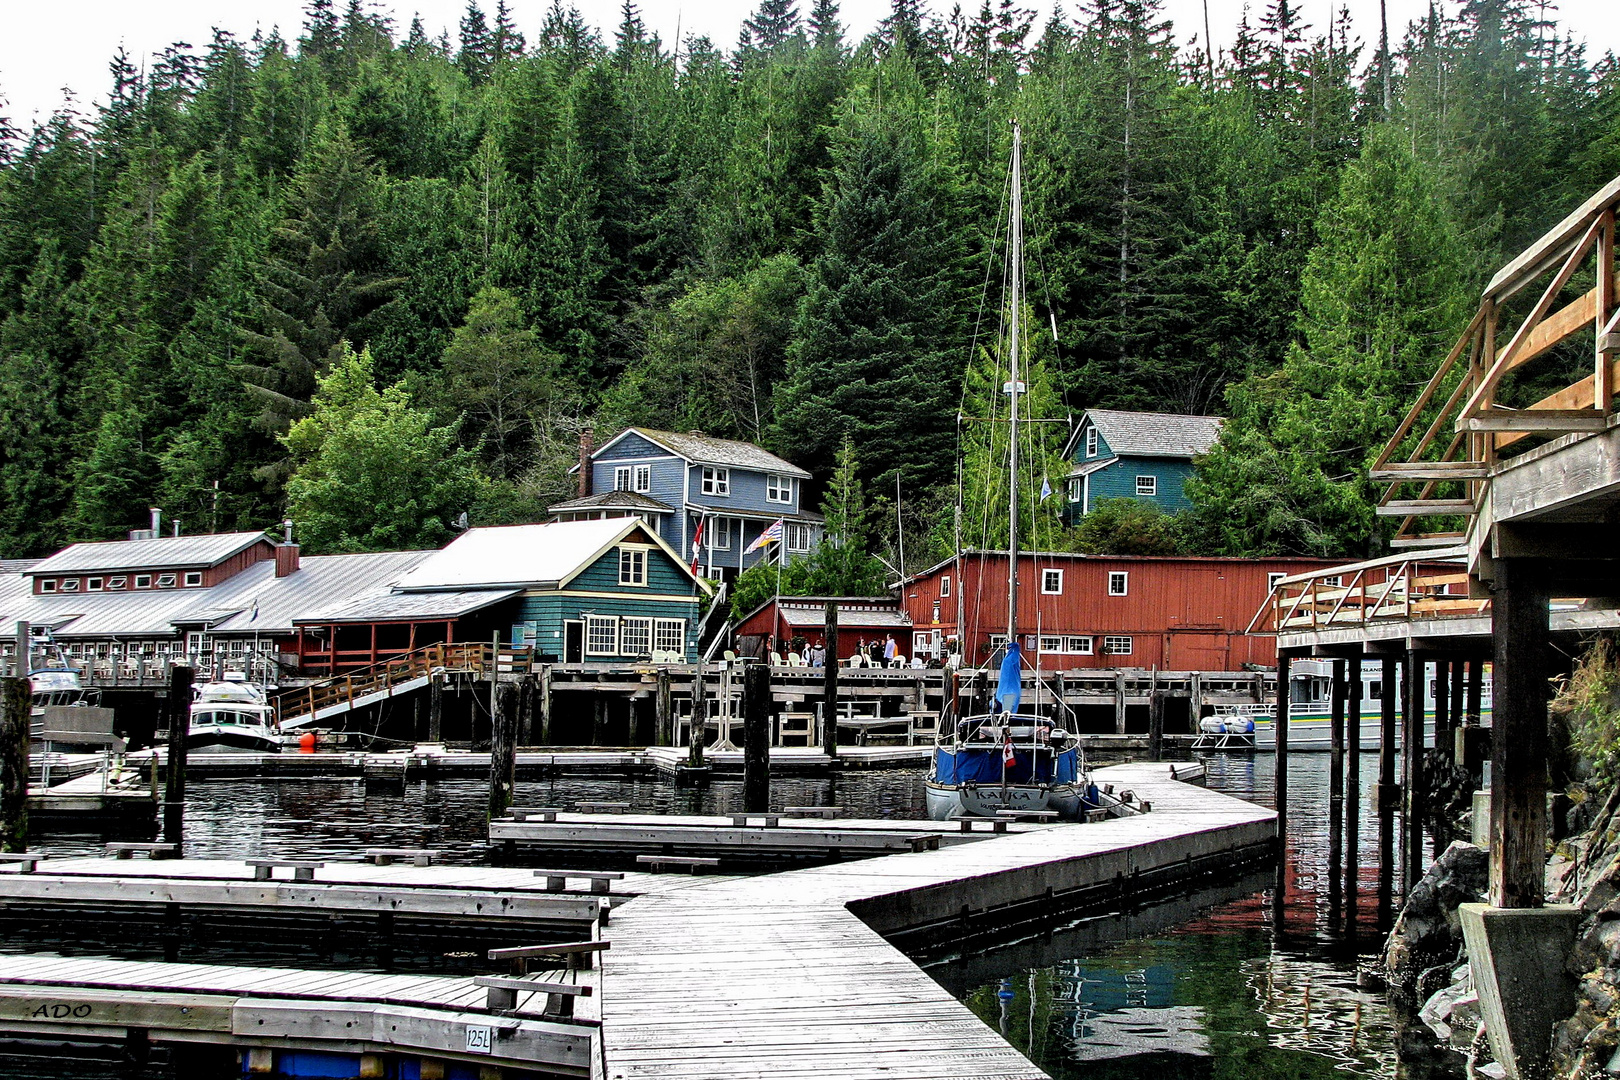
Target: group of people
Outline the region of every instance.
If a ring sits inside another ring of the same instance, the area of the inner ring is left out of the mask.
[[[860,637],[850,659],[851,666],[894,667],[903,665],[918,669],[941,667],[941,661],[933,657],[915,656],[908,659],[899,653],[899,645],[891,632],[882,639]],[[800,662],[794,657],[802,657],[805,664],[812,668],[821,669],[827,666],[827,650],[823,643],[808,644],[801,636],[786,643],[790,651],[788,663]],[[773,638],[766,638],[763,656],[779,663],[779,643]],[[959,659],[953,655],[947,658],[943,666],[956,666],[951,662]]]

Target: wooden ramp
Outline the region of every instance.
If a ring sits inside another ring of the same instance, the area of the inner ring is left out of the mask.
[[[1172,780],[1172,766],[1136,765],[1097,770],[1097,780],[1130,787],[1153,804],[1152,814],[1088,825],[1059,826],[933,851],[738,880],[639,898],[616,915],[613,951],[603,956],[603,1042],[607,1080],[666,1078],[910,1080],[976,1078],[983,1080],[1032,1080],[1046,1076],[881,936],[969,915],[1062,896],[1181,864],[1275,844],[1275,814],[1261,807]]]

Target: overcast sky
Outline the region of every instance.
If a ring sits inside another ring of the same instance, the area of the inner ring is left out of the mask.
[[[258,27],[280,26],[285,37],[297,37],[304,0],[56,0],[0,0],[0,96],[10,103],[4,112],[21,125],[47,116],[63,102],[63,87],[71,88],[81,103],[104,99],[108,88],[107,62],[121,43],[137,64],[175,40],[205,46],[215,25],[246,38]],[[735,43],[740,24],[758,0],[640,0],[644,19],[668,43],[679,34],[703,33],[725,48]],[[1557,6],[1562,24],[1587,43],[1590,59],[1620,48],[1620,20],[1615,0],[1565,0]],[[402,0],[391,8],[402,29],[418,11],[432,34],[448,27],[453,35],[466,0]],[[889,9],[889,0],[843,0],[843,18],[852,40],[870,31]],[[1175,22],[1178,43],[1202,34],[1204,0],[1164,0],[1165,13]],[[1213,36],[1220,45],[1228,44],[1245,0],[1207,0]],[[1348,0],[1357,32],[1368,43],[1377,40],[1378,0]],[[588,21],[609,31],[618,22],[619,0],[577,0]],[[533,38],[550,0],[509,0],[523,31]],[[1388,0],[1392,34],[1427,10],[1429,0]],[[1327,24],[1333,0],[1301,0],[1305,17],[1319,28]],[[1041,23],[1051,8],[1051,0],[1040,0]],[[935,11],[949,10],[949,0],[932,0]],[[1250,0],[1257,14],[1267,0]],[[963,7],[976,10],[977,0],[964,0]],[[810,0],[800,0],[800,11],[808,11]],[[486,0],[480,6],[493,11],[494,0]],[[1454,0],[1444,0],[1447,10],[1456,10]]]

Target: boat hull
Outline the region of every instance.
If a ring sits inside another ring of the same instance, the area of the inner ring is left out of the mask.
[[[948,785],[929,780],[924,785],[926,811],[930,819],[941,821],[963,816],[994,818],[1002,810],[1025,811],[1055,811],[1064,821],[1080,821],[1085,809],[1082,788],[1073,784],[1037,785],[1009,784],[1005,786],[976,784]]]
[[[252,729],[237,727],[211,725],[190,727],[187,736],[187,753],[279,753],[281,749],[279,741],[267,729]]]

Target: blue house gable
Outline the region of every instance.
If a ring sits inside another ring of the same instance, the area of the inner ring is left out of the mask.
[[[1218,437],[1222,420],[1217,417],[1095,409],[1086,411],[1064,452],[1074,466],[1068,474],[1066,517],[1071,524],[1095,508],[1102,499],[1133,498],[1153,503],[1168,513],[1176,513],[1191,507],[1183,489],[1196,457],[1208,452]]]
[[[735,440],[719,439],[696,432],[681,433],[631,427],[590,454],[587,490],[580,498],[549,508],[558,518],[639,515],[681,559],[696,564],[707,576],[729,578],[759,561],[808,554],[821,541],[822,518],[804,509],[804,484],[811,474],[756,445]],[[748,548],[778,521],[782,522],[781,538],[750,552]]]

